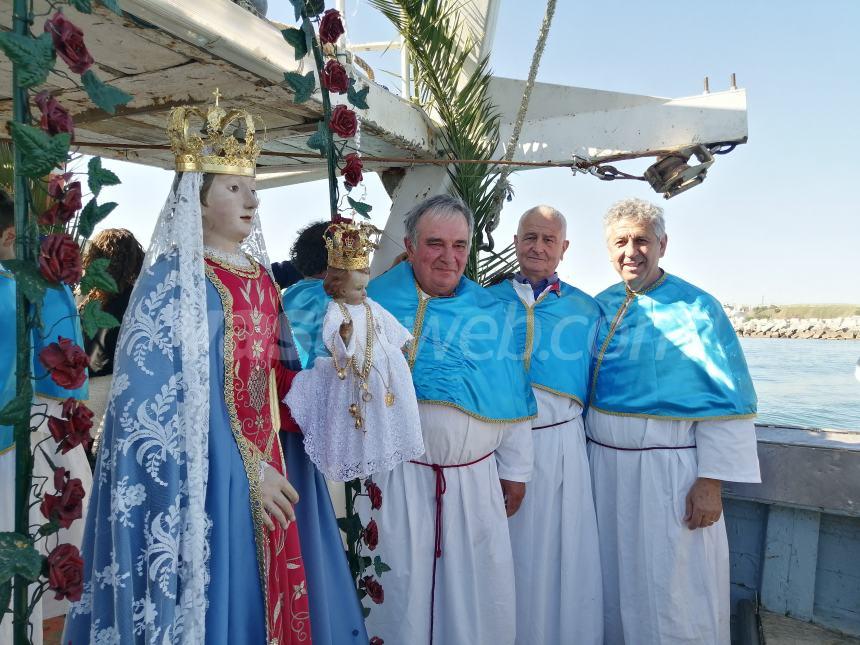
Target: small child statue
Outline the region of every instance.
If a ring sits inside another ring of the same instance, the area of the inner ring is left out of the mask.
[[[343,221],[331,225],[325,234],[329,265],[323,287],[332,300],[328,305],[323,323],[323,341],[330,355],[318,357],[311,368],[298,373],[285,400],[304,435],[304,447],[310,458],[327,478],[334,481],[348,481],[391,469],[399,463],[420,456],[424,451],[416,397],[410,371],[402,349],[413,337],[391,314],[366,296],[370,255],[380,231],[369,224]]]

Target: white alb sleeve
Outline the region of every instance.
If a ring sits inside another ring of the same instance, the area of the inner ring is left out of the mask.
[[[710,478],[726,481],[757,483],[761,481],[757,449],[757,442],[754,419],[732,419],[726,420],[696,422],[694,430],[695,434],[698,465],[698,477]]]
[[[527,420],[508,425],[502,432],[502,439],[495,453],[499,477],[506,480],[521,482],[529,482],[532,475],[534,456],[531,420]]]

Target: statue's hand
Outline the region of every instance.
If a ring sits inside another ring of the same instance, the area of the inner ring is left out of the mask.
[[[261,478],[261,491],[265,513],[264,518],[264,523],[269,530],[275,530],[275,525],[273,519],[278,521],[282,528],[286,529],[289,523],[296,520],[293,505],[299,501],[298,494],[287,479],[270,466],[265,466]]]
[[[345,346],[348,346],[353,332],[353,323],[350,319],[349,321],[345,321],[340,325],[339,332],[341,338]]]

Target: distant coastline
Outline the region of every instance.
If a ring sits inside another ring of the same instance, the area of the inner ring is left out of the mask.
[[[778,305],[760,306],[738,305],[724,305],[725,310],[730,319],[737,334],[742,337],[842,340],[860,339],[860,305]]]

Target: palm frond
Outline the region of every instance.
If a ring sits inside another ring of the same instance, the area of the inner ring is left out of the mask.
[[[410,51],[416,98],[425,111],[440,122],[440,140],[445,154],[452,159],[490,159],[499,146],[499,113],[489,96],[490,72],[487,57],[479,59],[471,72],[467,73],[480,39],[467,26],[463,3],[452,0],[370,0],[370,4],[378,10],[398,29]],[[468,277],[482,281],[497,254],[491,254],[486,261],[478,255],[484,244],[486,230],[495,213],[496,184],[501,170],[495,163],[453,165],[448,168],[452,189],[473,211],[475,220],[472,248],[466,270]]]

